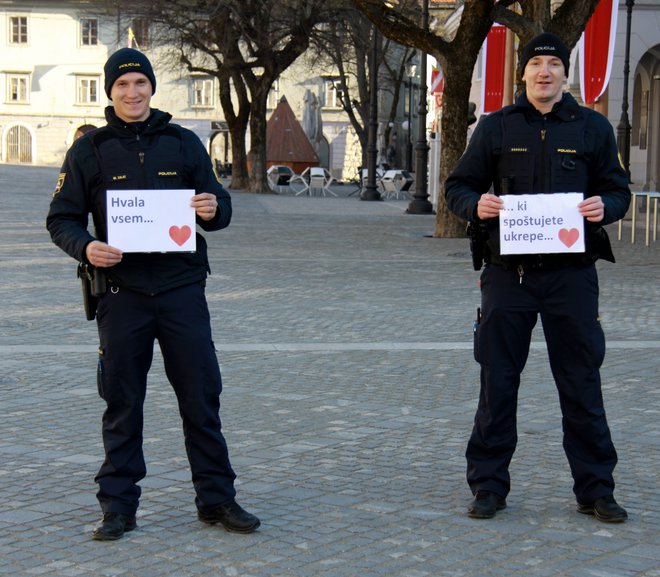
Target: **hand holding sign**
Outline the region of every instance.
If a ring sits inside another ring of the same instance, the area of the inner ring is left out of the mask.
[[[594,196],[587,198],[577,205],[582,216],[591,222],[601,222],[605,215],[605,207],[601,196]]]
[[[195,194],[195,190],[107,190],[107,219],[108,243],[124,252],[192,252],[196,251],[195,218],[195,210],[191,205],[191,197]]]
[[[584,236],[584,218],[577,207],[583,199],[582,193],[556,193],[550,194],[506,195],[500,197],[505,203],[500,215],[500,249],[502,254],[580,253],[585,251]]]
[[[216,195],[204,192],[193,196],[192,198],[191,205],[195,211],[196,214],[203,220],[208,221],[213,219],[216,215],[218,204]]]
[[[477,217],[483,220],[498,217],[501,210],[505,207],[502,198],[491,193],[485,193],[480,198],[477,205]]]

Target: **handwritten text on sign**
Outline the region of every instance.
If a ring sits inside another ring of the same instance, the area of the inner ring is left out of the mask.
[[[127,252],[192,252],[196,251],[195,212],[190,205],[194,190],[185,189],[181,190],[107,190],[107,218],[108,244]]]
[[[584,219],[579,213],[577,206],[584,198],[583,193],[555,193],[552,194],[503,195],[504,208],[500,213],[500,244],[501,254],[571,253],[580,253],[585,251],[584,236]]]

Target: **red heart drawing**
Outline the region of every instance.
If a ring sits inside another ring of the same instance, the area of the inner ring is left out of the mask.
[[[186,225],[179,227],[174,225],[169,228],[169,235],[174,241],[177,245],[182,246],[190,238],[191,234],[191,228]]]
[[[575,228],[567,229],[564,228],[559,230],[559,240],[568,247],[571,247],[578,239],[580,235],[579,230]]]

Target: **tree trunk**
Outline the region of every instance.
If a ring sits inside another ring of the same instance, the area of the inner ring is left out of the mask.
[[[246,145],[246,135],[250,113],[250,103],[247,90],[240,74],[218,73],[218,78],[220,82],[220,101],[229,130],[230,134],[232,157],[232,171],[230,188],[240,190],[248,189],[249,181]],[[230,75],[234,83],[229,82]],[[237,102],[237,106],[234,105],[234,97]]]
[[[467,5],[463,14],[462,23],[452,44],[447,46],[443,54],[435,55],[443,67],[445,78],[443,98],[443,113],[441,125],[441,149],[440,184],[434,236],[452,238],[465,236],[466,223],[457,218],[447,209],[444,196],[446,179],[457,164],[465,149],[467,139],[469,99],[473,72],[479,51],[491,25],[488,18],[489,6],[482,2]]]
[[[451,171],[457,164],[466,146],[467,134],[466,130],[471,79],[473,67],[462,62],[452,62],[444,69],[445,79],[445,88],[443,96],[443,113],[441,125],[441,145],[440,186],[434,233],[435,237],[453,238],[465,236],[465,223],[449,212],[445,202],[444,193],[444,184]]]
[[[250,125],[251,147],[249,154],[249,179],[248,192],[257,193],[272,193],[267,181],[266,170],[267,157],[266,142],[266,109],[265,100],[262,104],[259,98],[253,95],[250,117]]]
[[[230,127],[230,133],[232,156],[232,171],[230,188],[240,190],[247,189],[249,182],[246,148],[246,125],[235,120]]]

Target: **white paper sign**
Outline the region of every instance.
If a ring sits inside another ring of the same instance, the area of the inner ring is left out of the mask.
[[[184,189],[176,190],[107,190],[107,222],[108,244],[127,252],[194,252],[196,248],[195,210],[190,205],[194,190]]]
[[[500,254],[574,253],[581,253],[585,251],[584,234],[584,218],[579,213],[577,206],[584,198],[583,193],[555,193],[549,194],[503,195],[504,208],[500,213]]]

